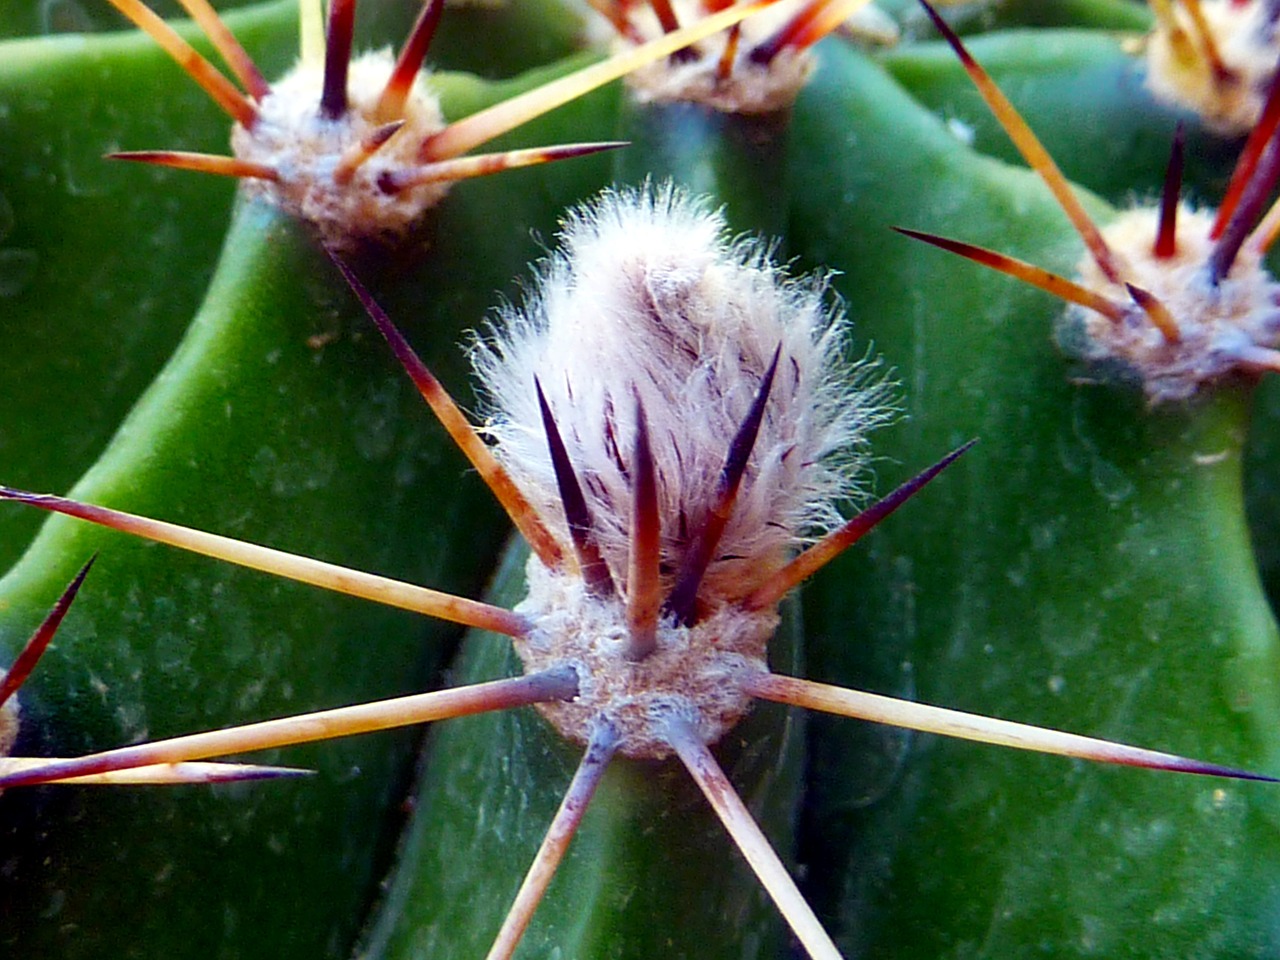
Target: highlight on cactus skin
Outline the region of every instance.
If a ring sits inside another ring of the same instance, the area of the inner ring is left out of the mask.
[[[1277,33],[1280,10],[1272,0],[1150,0],[1158,25],[1145,42],[1149,87],[1160,98],[1195,111],[1209,127],[1223,134],[1233,135],[1247,133],[1259,119],[1280,58],[1280,38]]]
[[[1060,297],[1070,305],[1058,338],[1092,363],[1120,365],[1140,380],[1150,403],[1184,400],[1205,386],[1235,375],[1255,375],[1280,368],[1280,288],[1261,261],[1280,231],[1280,203],[1265,208],[1280,171],[1274,144],[1280,120],[1280,83],[1272,83],[1263,113],[1237,163],[1226,196],[1215,214],[1194,210],[1181,201],[1182,134],[1176,131],[1161,200],[1156,207],[1135,207],[1100,229],[1091,219],[1070,185],[1027,125],[952,30],[926,3],[935,24],[957,53],[990,108],[1033,170],[1041,176],[1085,243],[1086,253],[1073,280],[996,252],[914,230],[899,231],[1008,274]]]
[[[110,0],[125,16],[155,39],[234,121],[230,156],[162,150],[119,152],[112,157],[242,179],[249,194],[261,196],[316,226],[325,243],[344,250],[365,239],[395,240],[414,225],[459,180],[620,147],[616,142],[577,143],[480,154],[471,151],[537,117],[649,63],[741,21],[764,3],[750,1],[565,77],[453,123],[446,123],[422,67],[444,7],[444,0],[427,0],[398,57],[382,50],[352,58],[356,0],[333,0],[322,37],[318,0],[301,0],[302,46],[300,62],[278,82],[270,84],[206,0],[183,0],[183,5],[211,41],[240,86],[228,79],[140,0]]]
[[[701,103],[728,113],[761,114],[789,107],[815,66],[809,49],[869,4],[869,0],[808,0],[802,5],[778,3],[774,9],[688,47],[675,56],[650,63],[630,74],[626,82],[640,103],[681,101]],[[682,25],[697,23],[728,6],[723,0],[689,0],[675,4],[668,0],[593,0],[592,6],[606,18],[616,32],[615,49],[629,49],[680,30]]]
[[[841,361],[845,320],[824,305],[824,281],[787,279],[757,241],[728,241],[722,217],[672,189],[611,194],[569,218],[560,251],[544,269],[523,310],[508,309],[475,347],[476,367],[488,396],[487,445],[340,257],[333,257],[421,393],[530,544],[527,599],[509,610],[164,523],[68,500],[0,488],[0,496],[223,559],[508,635],[528,670],[524,676],[132,746],[74,759],[6,761],[0,788],[192,761],[534,703],[564,736],[584,746],[582,761],[489,956],[511,957],[612,755],[659,758],[674,754],[683,762],[811,957],[836,958],[838,952],[709,750],[758,698],[987,743],[1143,767],[1264,780],[1271,778],[1109,742],[844,689],[771,672],[763,656],[783,598],[921,489],[969,447],[959,448],[847,522],[834,510],[865,460],[866,431],[887,417],[883,382]]]

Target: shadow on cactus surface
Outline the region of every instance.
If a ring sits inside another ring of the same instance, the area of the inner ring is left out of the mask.
[[[0,495],[131,535],[124,538],[58,518],[0,586],[15,664],[0,691],[6,723],[21,683],[27,719],[0,776],[14,849],[1,943],[63,956],[182,954],[192,930],[221,928],[216,955],[509,956],[787,956],[786,939],[697,794],[700,790],[809,956],[1080,955],[1095,947],[1163,957],[1165,936],[1184,937],[1188,956],[1268,956],[1268,871],[1235,848],[1274,845],[1269,788],[1007,761],[1003,751],[967,751],[946,775],[931,737],[906,742],[870,791],[883,751],[815,722],[803,771],[798,721],[769,702],[1075,757],[1261,780],[1221,762],[1275,770],[1275,630],[1242,535],[1237,472],[1250,382],[1273,364],[1271,281],[1241,297],[1244,334],[1193,328],[1181,287],[1227,288],[1269,229],[1253,230],[1269,187],[1271,129],[1246,149],[1239,196],[1210,230],[1209,252],[1166,287],[1109,260],[1111,214],[1092,200],[1065,200],[1107,282],[1066,279],[1076,246],[1027,177],[972,153],[860,52],[832,43],[794,106],[765,101],[773,145],[759,180],[664,166],[680,152],[637,140],[614,177],[660,172],[686,184],[617,188],[581,207],[610,177],[593,153],[619,128],[648,135],[678,114],[604,99],[576,101],[559,129],[600,129],[593,144],[461,154],[648,55],[530,74],[514,101],[445,76],[442,90],[498,105],[447,125],[413,99],[439,4],[427,5],[401,55],[365,82],[350,55],[355,5],[336,1],[313,49],[310,94],[280,115],[307,128],[318,164],[245,142],[269,139],[267,101],[292,83],[268,84],[227,39],[216,41],[244,93],[170,46],[239,124],[233,158],[155,150],[131,158],[248,178],[221,265],[191,334],[72,499],[0,489]],[[1054,312],[1032,293],[1011,294],[895,242],[886,227],[919,225],[919,210],[991,234],[1057,273],[963,242],[926,238],[1065,296],[1141,343],[1120,358],[1063,359],[1031,323]],[[681,70],[697,58],[669,52],[702,30],[713,91],[791,43],[797,57],[855,5],[815,3],[760,35],[723,25],[736,16],[657,5],[608,10],[625,38],[636,10],[656,19],[660,59]],[[443,690],[375,700],[393,662],[404,692],[430,684],[445,634],[423,640],[398,613],[372,618],[275,584],[252,600],[253,575],[187,573],[209,563],[138,545],[136,535],[473,628]],[[452,341],[540,250],[525,237],[486,273],[472,251],[502,248],[508,225],[546,227],[564,215],[559,249],[471,346],[482,417],[476,428],[440,384],[463,382]],[[989,901],[946,853],[954,816],[961,859],[1016,866],[1040,899],[981,919]],[[875,426],[877,455],[916,464],[980,435],[848,521],[839,516],[862,482]],[[348,320],[346,280],[443,428],[418,435],[375,342]],[[528,545],[508,552],[488,601],[465,599],[494,554],[501,523],[467,491],[456,445]],[[155,813],[148,862],[114,839],[123,872],[74,875],[95,834]],[[96,902],[170,896],[175,915],[115,935],[77,901],[112,876]],[[912,420],[891,424],[890,390],[828,295],[832,283],[902,375]],[[230,881],[201,902],[177,853],[194,815]],[[372,737],[281,754],[282,747],[437,720],[409,791],[408,740],[368,750]],[[442,591],[306,558],[339,557],[375,529],[408,552],[361,554],[376,568],[389,561]],[[1195,215],[1176,211],[1176,183],[1142,241],[1155,261],[1175,260]],[[875,659],[909,664],[918,686],[902,699],[856,692],[851,674]],[[436,181],[567,156],[579,173],[511,174],[440,200]],[[761,241],[729,238],[733,229],[787,230],[787,253],[843,272],[791,278]],[[1065,804],[1096,870],[1085,884],[1068,843],[1025,854]],[[1123,905],[1116,921],[1068,906],[1051,889],[1061,875]],[[680,130],[716,151],[748,127],[730,118]],[[1202,343],[1196,376],[1168,388],[1168,354]],[[233,882],[265,864],[290,894],[263,913],[264,887]],[[986,712],[1105,732],[1105,741],[985,718]],[[796,817],[803,818],[804,893],[786,871]],[[1142,900],[1173,879],[1183,897],[1144,914]],[[1120,746],[1134,734],[1214,761]],[[799,614],[783,596],[827,565]],[[148,570],[173,567],[177,592],[156,596]],[[320,313],[297,330],[259,318],[282,303],[289,319]],[[1155,668],[1181,713],[1145,694]],[[294,774],[277,761],[320,770],[294,783],[240,783]],[[946,468],[948,476],[882,528],[877,525]],[[440,207],[378,213],[419,191]],[[1015,864],[996,848],[1010,827],[1024,832]],[[1111,840],[1143,870],[1095,858]],[[76,778],[135,785],[106,792],[56,783]],[[398,330],[425,300],[437,325]],[[235,655],[205,659],[183,628]],[[1193,916],[1236,898],[1206,934]],[[209,760],[268,749],[266,766]],[[241,446],[206,429],[220,408]],[[1058,921],[1024,929],[1019,916],[1058,910]],[[274,794],[294,820],[258,818]],[[369,819],[337,852],[321,831],[349,831]],[[300,490],[322,529],[301,529]],[[964,714],[912,702],[920,699],[974,705]],[[394,498],[372,486],[379,470],[391,472]],[[219,729],[157,741],[152,730]],[[291,464],[290,432],[313,429]],[[1166,366],[1135,384],[1148,353]],[[284,928],[323,914],[314,934]],[[415,498],[441,515],[415,523]],[[960,660],[975,635],[989,655]],[[844,551],[869,533],[870,558]],[[1184,883],[1188,858],[1210,879]],[[356,375],[327,362],[347,351]],[[152,671],[176,680],[149,693]],[[293,404],[308,416],[273,424]]]

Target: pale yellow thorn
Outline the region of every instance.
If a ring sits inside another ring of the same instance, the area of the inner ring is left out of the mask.
[[[321,0],[299,0],[300,61],[303,66],[318,69],[323,65],[326,42],[325,37],[324,13]]]
[[[6,771],[0,778],[0,788],[164,764],[172,764],[350,736],[554,700],[567,700],[578,694],[577,673],[566,667],[529,675],[315,712],[130,746],[72,759],[42,761],[23,770]]]
[[[751,696],[800,707],[948,737],[1035,752],[1123,765],[1266,781],[1272,778],[1125,744],[948,709],[772,673],[758,673],[744,678],[743,690]]]
[[[525,618],[504,608],[372,574],[182,526],[54,496],[39,495],[0,486],[0,499],[20,502],[231,563],[379,603],[514,637],[523,636],[529,628]]]
[[[200,27],[246,91],[259,102],[270,92],[269,85],[252,59],[212,6],[207,0],[179,0],[180,4]]]
[[[1175,52],[1177,59],[1184,67],[1194,64],[1198,59],[1198,55],[1190,38],[1179,22],[1177,15],[1170,0],[1150,0],[1150,7],[1160,25],[1167,31],[1171,47]]]
[[[668,741],[688,770],[732,838],[812,960],[841,960],[840,954],[762,831],[706,745],[685,718],[671,717],[667,725]]]
[[[418,168],[389,172],[386,178],[386,186],[394,191],[412,188],[430,183],[445,181],[454,182],[586,155],[627,146],[627,142],[601,142],[530,148],[493,153],[476,154],[430,163]]]
[[[1223,61],[1217,42],[1205,16],[1199,0],[1183,0],[1183,4],[1191,18],[1199,45],[1215,82],[1219,82],[1230,79],[1231,73]]]
[[[485,960],[510,960],[526,930],[536,908],[552,879],[616,749],[617,732],[606,721],[596,728],[582,760],[496,938]]]
[[[67,777],[46,782],[56,785],[97,785],[114,786],[137,785],[145,786],[202,784],[293,776],[311,772],[294,768],[229,763],[185,762],[181,763],[165,763],[88,775]],[[0,777],[44,768],[53,763],[68,762],[66,758],[23,758],[7,757],[0,759]]]

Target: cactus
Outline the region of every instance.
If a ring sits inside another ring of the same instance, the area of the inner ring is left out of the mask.
[[[1274,956],[1276,788],[1221,778],[1280,774],[1280,637],[1251,550],[1240,487],[1257,379],[1278,367],[1276,297],[1263,257],[1274,214],[1250,236],[1273,184],[1275,95],[1233,38],[1271,43],[1270,4],[1103,0],[948,9],[968,48],[934,11],[888,2],[865,35],[822,37],[859,4],[822,0],[752,20],[717,3],[601,3],[621,52],[604,58],[582,13],[549,1],[448,10],[431,0],[412,24],[400,5],[332,0],[326,27],[315,3],[274,0],[227,7],[228,41],[199,0],[173,33],[129,0],[111,0],[150,31],[23,37],[41,25],[16,9],[0,25],[0,318],[0,498],[41,507],[0,509],[0,646],[14,666],[0,685],[0,757],[0,944],[15,956],[456,957],[509,955],[746,957]],[[973,60],[986,64],[1066,174],[1031,175],[999,130],[1012,121]],[[933,738],[937,733],[1220,778],[1107,768]],[[1135,253],[1120,247],[1118,205],[1164,192]],[[45,3],[43,25],[120,26],[99,11]],[[352,46],[409,35],[400,58],[351,55]],[[468,381],[458,341],[468,329],[480,394],[451,399]],[[1176,205],[1178,187],[1203,205],[1227,198],[1219,224]],[[956,251],[1065,297],[1074,308],[958,258]],[[800,716],[800,705],[922,732]],[[1251,483],[1265,493],[1275,460],[1259,445]],[[202,81],[209,98],[189,88],[155,39]],[[1254,511],[1264,562],[1279,527]],[[324,594],[233,563],[366,598]],[[560,225],[563,247],[526,281]],[[1217,327],[1224,288],[1244,305]],[[1166,175],[1178,119],[1182,175]],[[1191,105],[1156,105],[1190,83]],[[752,71],[786,73],[779,95]],[[867,507],[869,488],[903,484]]]

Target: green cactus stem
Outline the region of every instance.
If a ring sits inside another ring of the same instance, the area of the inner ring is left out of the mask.
[[[795,112],[796,204],[791,233],[796,249],[841,269],[837,285],[858,306],[861,330],[900,364],[911,419],[889,431],[883,450],[903,461],[971,434],[983,439],[955,487],[879,538],[869,555],[843,563],[834,591],[819,580],[805,597],[809,659],[819,674],[917,697],[1274,769],[1280,761],[1277,634],[1249,552],[1238,483],[1250,391],[1231,378],[1201,398],[1150,410],[1135,384],[1066,361],[1049,338],[1058,304],[967,265],[878,239],[876,231],[930,214],[931,225],[1068,273],[1079,246],[1039,182],[970,152],[873,64],[836,46]],[[1265,956],[1276,949],[1270,924],[1277,884],[1266,853],[1280,844],[1275,793],[1179,779],[1064,766],[926,740],[862,736],[814,724],[815,772],[808,824],[811,886],[851,956],[933,957],[1038,955]],[[836,172],[816,160],[835,143],[848,153]],[[859,129],[857,140],[842,136],[835,115]]]

